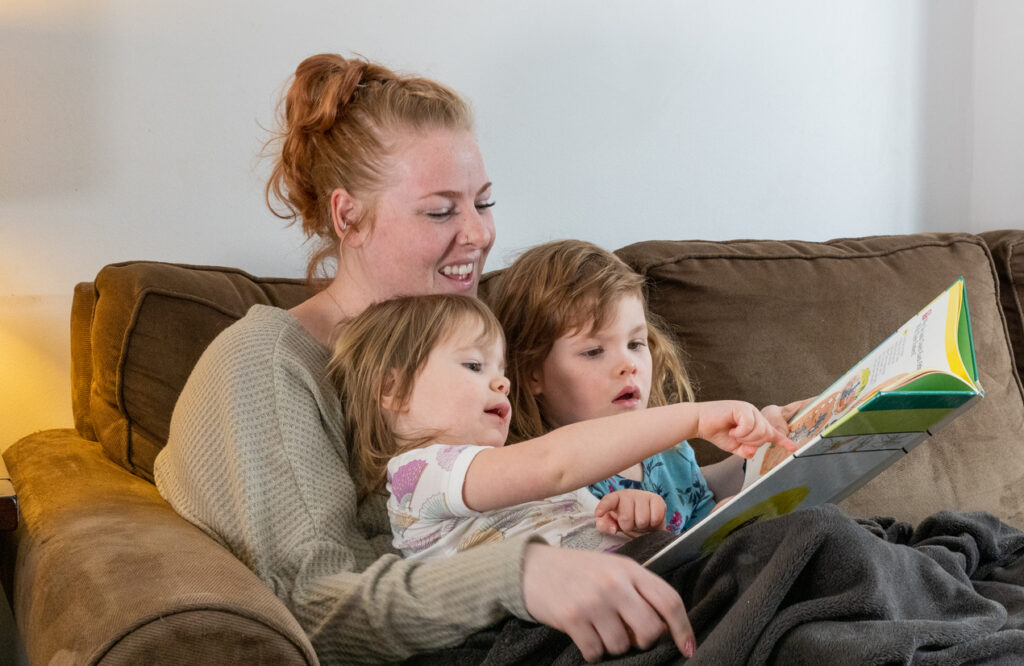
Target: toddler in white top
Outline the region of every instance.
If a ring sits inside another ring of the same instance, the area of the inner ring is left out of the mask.
[[[773,443],[794,451],[796,446],[751,404],[737,401],[680,403],[575,423],[505,448],[510,419],[509,382],[504,373],[504,339],[499,323],[481,301],[460,295],[430,295],[398,298],[372,305],[340,327],[328,371],[350,407],[344,417],[361,502],[374,493],[386,492],[395,546],[408,557],[436,557],[521,534],[537,535],[554,545],[601,550],[614,548],[633,536],[664,528],[665,502],[658,494],[634,489],[616,490],[597,501],[585,487],[690,437],[701,437],[730,452],[750,458],[761,444]]]

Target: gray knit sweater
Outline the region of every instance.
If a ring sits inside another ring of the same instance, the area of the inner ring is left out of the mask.
[[[424,562],[405,561],[391,548],[391,535],[383,498],[370,500],[357,508],[348,454],[343,441],[339,399],[322,375],[329,353],[291,314],[278,308],[255,305],[248,314],[217,337],[198,361],[174,409],[168,442],[154,464],[158,490],[180,514],[234,553],[280,597],[307,632],[323,664],[370,662],[406,657],[413,653],[457,644],[473,631],[490,625],[510,613],[529,619],[522,597],[521,572],[525,540],[478,547],[447,559]]]

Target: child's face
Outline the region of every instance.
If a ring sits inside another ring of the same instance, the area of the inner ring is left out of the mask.
[[[508,433],[511,411],[508,395],[510,382],[505,376],[504,347],[501,339],[486,343],[480,339],[481,326],[474,321],[448,337],[433,349],[417,375],[407,403],[399,409],[389,412],[393,431],[400,439],[411,440],[429,433],[438,433],[431,443],[452,444],[470,444],[499,447],[504,445]],[[385,402],[384,407],[390,411],[393,407]]]
[[[629,295],[618,300],[606,326],[600,330],[583,332],[558,338],[539,370],[531,378],[531,390],[538,396],[542,411],[548,420],[558,426],[647,407],[652,379],[652,359],[648,345],[646,320],[643,304],[639,297]]]

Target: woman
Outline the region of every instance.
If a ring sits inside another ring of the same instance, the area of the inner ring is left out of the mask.
[[[665,582],[626,557],[561,549],[521,540],[479,547],[450,558],[424,563],[403,560],[393,551],[383,497],[358,504],[342,430],[342,405],[323,377],[329,339],[339,322],[362,311],[371,302],[403,294],[454,292],[475,295],[480,274],[494,239],[491,188],[473,132],[470,109],[456,93],[434,81],[398,75],[374,63],[321,54],[300,63],[285,100],[278,159],[266,191],[284,204],[283,217],[301,223],[305,235],[318,243],[307,272],[312,279],[331,263],[337,267],[324,289],[289,311],[259,305],[215,339],[197,364],[174,410],[168,442],[155,463],[157,488],[178,512],[237,555],[282,599],[303,626],[323,663],[394,659],[455,644],[510,614],[567,632],[588,660],[651,645],[667,630],[683,653],[693,652],[694,638],[679,594]]]

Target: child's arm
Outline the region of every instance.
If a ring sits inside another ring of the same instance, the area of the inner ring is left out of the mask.
[[[666,502],[660,495],[649,491],[634,489],[621,489],[605,495],[595,509],[598,530],[611,534],[622,533],[633,538],[646,533],[665,530]]]
[[[749,458],[763,445],[770,442],[792,451],[797,446],[770,423],[753,405],[738,400],[694,403],[680,403],[573,423],[539,437],[515,445],[481,451],[470,464],[463,489],[463,498],[468,507],[479,512],[541,499],[577,489],[605,478],[685,439],[699,437],[712,442],[724,450]]]

